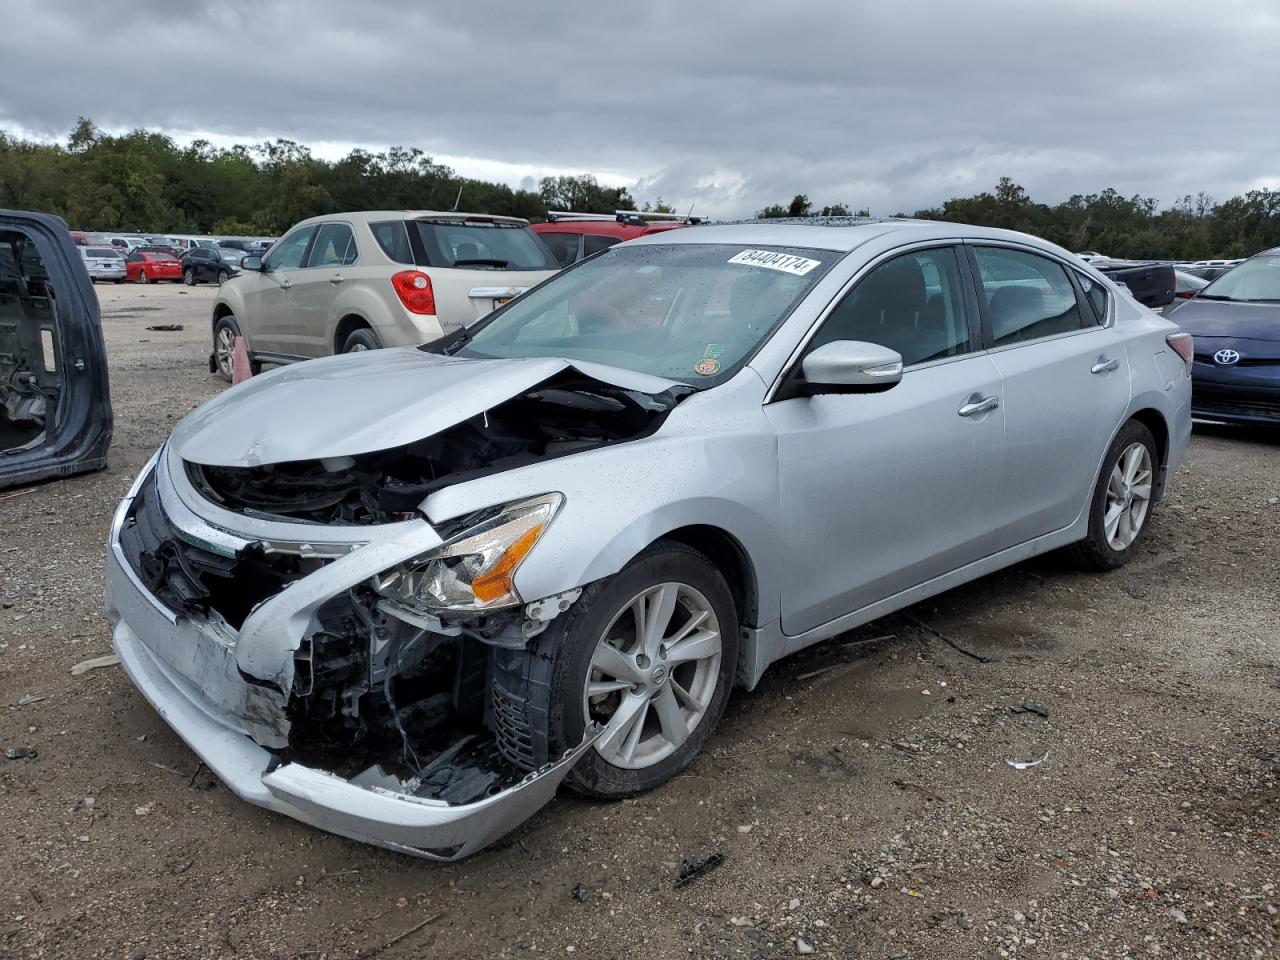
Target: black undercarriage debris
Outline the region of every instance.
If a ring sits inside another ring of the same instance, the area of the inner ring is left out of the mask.
[[[371,524],[391,522],[412,514],[427,495],[446,486],[546,459],[636,439],[652,433],[690,388],[677,388],[657,395],[613,387],[570,369],[491,409],[432,436],[393,450],[322,460],[299,461],[256,467],[233,467],[187,464],[190,478],[204,496],[225,507],[252,516],[301,520],[329,524]]]

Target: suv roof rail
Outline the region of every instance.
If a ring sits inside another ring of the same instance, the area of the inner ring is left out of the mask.
[[[672,213],[660,213],[630,210],[619,210],[615,212],[616,221],[635,225],[646,225],[656,222],[682,223],[690,225],[697,225],[703,223],[706,218]]]
[[[572,221],[604,221],[613,222],[619,219],[614,215],[576,212],[572,211],[547,211],[547,222]]]

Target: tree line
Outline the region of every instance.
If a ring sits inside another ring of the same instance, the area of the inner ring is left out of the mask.
[[[318,159],[305,145],[283,139],[222,149],[200,139],[182,147],[163,134],[140,129],[119,136],[105,134],[89,120],[81,117],[63,144],[31,141],[0,131],[0,207],[48,211],[63,216],[73,228],[103,231],[277,235],[300,219],[347,209],[460,209],[544,220],[549,209],[609,213],[622,208],[674,212],[661,198],[638,205],[625,187],[605,187],[590,175],[543,177],[532,191],[464,177],[415,148],[394,147],[378,153],[357,149],[337,161]],[[1116,257],[1186,260],[1245,256],[1280,244],[1280,191],[1258,188],[1220,203],[1204,193],[1184,196],[1163,210],[1154,198],[1125,196],[1110,188],[1051,205],[1033,201],[1015,181],[1003,177],[993,190],[949,200],[938,207],[915,211],[914,217],[1014,229],[1037,235],[1075,251],[1094,250]],[[815,204],[802,193],[786,204],[773,204],[756,213],[760,218],[865,215],[869,212],[847,203]]]
[[[946,201],[941,206],[895,215],[1002,228],[1030,233],[1077,252],[1092,250],[1115,258],[1185,260],[1246,257],[1264,249],[1280,246],[1280,190],[1257,189],[1219,203],[1205,193],[1184,196],[1163,210],[1155,199],[1135,195],[1127,198],[1111,188],[1087,195],[1077,194],[1054,206],[1033,201],[1021,186],[1005,176],[992,191]],[[757,212],[763,218],[850,215],[847,203],[816,207],[806,195],[796,195],[788,205],[773,204]],[[854,215],[868,215],[863,209]]]
[[[627,189],[602,186],[591,175],[542,177],[536,192],[464,177],[415,148],[394,147],[378,153],[357,149],[335,162],[319,159],[304,145],[285,139],[221,149],[201,139],[182,147],[163,134],[139,129],[119,136],[105,134],[89,120],[81,117],[64,144],[30,141],[0,131],[0,208],[36,210],[59,214],[76,230],[183,233],[231,235],[277,235],[301,219],[346,210],[395,209],[455,209],[544,220],[549,209],[607,213],[638,208]],[[670,210],[660,199],[640,209]]]

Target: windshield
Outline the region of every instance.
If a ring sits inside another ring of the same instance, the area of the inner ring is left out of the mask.
[[[456,267],[468,269],[513,270],[553,270],[559,267],[550,252],[529,227],[523,224],[460,219],[456,221],[432,220],[408,221],[409,229],[417,231],[429,265],[439,267]]]
[[[1280,257],[1256,257],[1233,268],[1212,282],[1198,295],[1198,299],[1211,299],[1238,301],[1280,301]]]
[[[570,269],[518,299],[473,330],[460,355],[505,358],[554,357],[601,363],[704,387],[724,380],[740,367],[841,255],[831,251],[788,247],[746,248],[741,245],[683,244],[658,245],[620,246]]]

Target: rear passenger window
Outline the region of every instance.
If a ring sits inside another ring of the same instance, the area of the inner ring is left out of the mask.
[[[990,247],[975,247],[974,251],[990,324],[993,347],[1032,340],[1081,329],[1084,325],[1082,312],[1065,267],[1047,258],[1020,250]]]
[[[608,248],[620,242],[620,238],[608,236],[590,235],[586,235],[584,239],[584,249],[583,253],[584,257],[592,255]]]
[[[356,251],[354,237],[351,229],[346,223],[325,223],[320,228],[310,255],[308,267],[328,267],[350,265],[356,261]]]
[[[546,233],[540,232],[538,235],[560,266],[565,267],[572,265],[579,257],[579,245],[583,234],[575,233],[550,232]]]
[[[900,353],[906,366],[965,353],[971,347],[956,252],[950,246],[907,253],[878,265],[861,280],[829,316],[810,344],[809,350],[836,340],[864,341],[888,347]]]
[[[396,220],[373,223],[369,226],[379,246],[387,257],[396,262],[407,264],[414,264],[414,259],[404,221]]]

